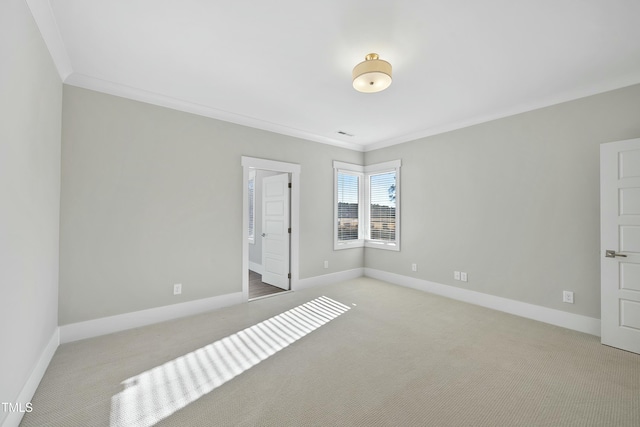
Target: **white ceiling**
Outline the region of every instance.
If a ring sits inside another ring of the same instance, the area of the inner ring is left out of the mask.
[[[296,0],[263,1],[259,0],[27,0],[59,71],[65,83],[311,140],[365,151],[629,85],[640,83],[640,1],[636,0],[326,0],[315,2]],[[351,69],[371,51],[393,64],[393,83],[388,90],[373,95],[356,92],[351,85]],[[339,135],[341,130],[354,136]]]

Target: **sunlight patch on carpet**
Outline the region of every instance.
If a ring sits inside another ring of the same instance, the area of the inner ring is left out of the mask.
[[[124,390],[111,398],[110,427],[124,427],[133,426],[140,427],[151,426],[189,404],[296,341],[349,310],[350,307],[324,296],[322,296],[199,349],[123,381]]]

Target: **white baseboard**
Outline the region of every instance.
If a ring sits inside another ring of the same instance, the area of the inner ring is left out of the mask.
[[[317,286],[330,284],[353,279],[364,276],[364,268],[357,268],[355,269],[342,271],[298,280],[293,290],[300,290]]]
[[[25,408],[26,403],[30,402],[35,392],[43,377],[45,372],[51,361],[54,354],[60,343],[60,329],[56,327],[49,341],[43,350],[29,377],[15,401],[11,403],[20,403],[22,408]],[[2,427],[18,427],[23,417],[24,413],[20,412],[8,412],[6,417],[2,423]]]
[[[263,266],[260,264],[253,262],[249,261],[249,270],[262,275],[263,273]]]
[[[177,318],[193,315],[241,303],[244,301],[242,292],[235,293],[218,296],[165,306],[134,312],[86,321],[60,326],[60,343],[66,343],[148,325]]]
[[[487,294],[428,281],[369,268],[365,268],[364,275],[373,278],[395,284],[439,295],[453,299],[477,305],[542,322],[593,335],[600,336],[600,320],[595,318],[570,313],[558,310]]]
[[[242,292],[230,294],[166,306],[102,318],[81,322],[60,326],[60,343],[66,343],[99,336],[187,316],[241,303],[245,301]],[[363,276],[364,272],[363,268],[356,269],[339,272],[298,280],[294,286],[294,290],[299,290],[315,286],[334,283],[352,279]],[[256,264],[249,267],[255,266],[262,267]]]

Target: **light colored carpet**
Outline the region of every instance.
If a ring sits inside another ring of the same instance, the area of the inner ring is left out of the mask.
[[[125,383],[162,366],[177,365],[188,356],[234,340],[225,338],[272,319],[324,295],[348,308],[301,336],[232,377],[155,424],[161,426],[640,426],[640,356],[601,345],[596,337],[365,278],[284,294],[200,315],[60,346],[32,401],[34,411],[25,415],[22,426],[115,426],[112,403],[125,391]],[[188,385],[199,382],[191,370],[191,379],[180,378],[180,370],[165,381],[179,385],[167,392],[164,398],[173,401],[188,394]],[[251,352],[238,346],[238,354],[227,344],[225,352],[231,357],[224,362],[230,370]],[[278,328],[270,328],[269,337],[293,335],[302,327],[280,322]],[[152,397],[139,395],[139,404],[148,408],[163,406]],[[250,344],[256,353],[267,344],[256,337]],[[201,361],[200,369],[218,372]],[[313,323],[309,315],[301,314],[304,323]]]

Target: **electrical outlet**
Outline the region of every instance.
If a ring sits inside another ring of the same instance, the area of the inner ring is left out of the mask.
[[[412,271],[415,272],[417,271],[417,264],[413,263],[411,267]]]
[[[181,294],[182,290],[182,284],[174,284],[173,287],[173,293],[174,295],[178,295]]]
[[[324,267],[326,270],[329,266],[329,262],[325,260],[324,263]]]
[[[465,272],[460,272],[460,280],[464,282],[467,282],[468,278],[467,273]]]
[[[461,280],[461,273],[458,271],[454,271],[454,279],[457,280]]]
[[[574,293],[571,291],[563,291],[563,302],[573,304],[574,302]]]

